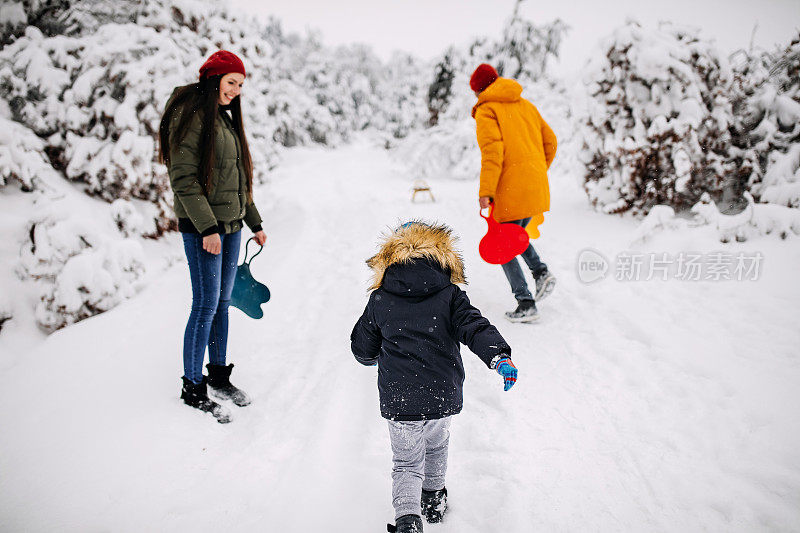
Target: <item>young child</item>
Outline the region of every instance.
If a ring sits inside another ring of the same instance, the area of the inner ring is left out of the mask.
[[[466,344],[490,369],[495,369],[504,378],[506,392],[516,383],[517,371],[510,358],[511,349],[495,327],[472,306],[465,292],[454,284],[465,283],[463,260],[455,249],[455,240],[450,229],[441,225],[434,226],[421,222],[410,222],[403,225],[385,239],[378,253],[367,261],[374,274],[370,298],[363,314],[356,324],[351,335],[351,349],[357,360],[367,366],[377,365],[381,415],[388,420],[393,457],[392,493],[396,525],[387,527],[390,532],[417,533],[422,531],[422,515],[430,522],[440,522],[447,507],[445,481],[451,416],[462,411],[464,370],[460,354],[460,343]]]

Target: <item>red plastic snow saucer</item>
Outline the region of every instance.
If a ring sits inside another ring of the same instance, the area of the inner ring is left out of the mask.
[[[490,204],[488,217],[480,213],[480,216],[486,220],[488,225],[488,232],[481,240],[479,246],[479,254],[488,264],[505,264],[525,251],[529,244],[529,236],[525,229],[519,225],[507,223],[502,224],[493,219],[494,204]]]

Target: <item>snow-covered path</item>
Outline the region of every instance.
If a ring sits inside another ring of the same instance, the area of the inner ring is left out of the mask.
[[[465,411],[453,423],[448,481],[451,508],[444,524],[425,527],[432,532],[631,531],[800,531],[800,365],[798,244],[765,239],[730,247],[765,254],[764,276],[757,282],[604,281],[584,286],[574,273],[578,251],[591,246],[610,257],[628,247],[632,222],[591,212],[572,179],[553,169],[553,206],[536,248],[560,280],[554,295],[539,306],[544,319],[537,325],[510,325],[501,316],[513,303],[501,270],[479,261],[476,248],[485,224],[476,214],[475,182],[432,182],[438,203],[409,203],[411,182],[381,149],[362,143],[334,150],[291,150],[270,184],[257,197],[270,241],[252,269],[273,291],[263,320],[253,321],[232,309],[229,353],[237,383],[255,397],[252,406],[234,411],[234,423],[223,426],[184,407],[179,400],[180,346],[190,299],[186,262],[179,262],[132,302],[52,335],[33,354],[15,354],[0,390],[0,531],[247,531],[376,533],[391,518],[388,433],[378,411],[375,369],[358,366],[349,353],[349,332],[367,300],[365,259],[374,252],[378,233],[404,219],[419,217],[450,223],[462,239],[471,299],[510,341],[521,377],[515,389],[504,394],[500,378],[465,349]],[[653,251],[716,250],[713,241],[694,233],[656,237],[647,244]],[[179,238],[173,236],[175,256],[182,256]]]

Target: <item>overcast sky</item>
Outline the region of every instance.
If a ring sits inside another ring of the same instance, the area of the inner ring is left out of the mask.
[[[371,44],[379,55],[386,57],[395,49],[408,51],[425,58],[437,56],[447,45],[467,42],[471,37],[481,35],[499,35],[504,22],[511,14],[516,0],[230,0],[233,5],[260,16],[276,15],[288,30],[302,31],[308,28],[319,30],[325,43],[332,44],[359,42]],[[788,43],[800,30],[800,0],[666,0],[655,2],[644,0],[603,0],[555,1],[525,0],[521,8],[525,16],[538,23],[560,18],[572,28],[562,48],[562,61],[557,71],[568,73],[577,71],[600,40],[630,16],[653,28],[659,20],[668,20],[701,28],[708,36],[715,39],[723,50],[730,51],[748,46],[754,26],[758,25],[755,38],[756,45],[770,47],[776,43]]]

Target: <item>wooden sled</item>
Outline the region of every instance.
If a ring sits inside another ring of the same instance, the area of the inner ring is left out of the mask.
[[[430,201],[435,202],[435,198],[428,184],[423,180],[416,180],[414,183],[412,190],[413,190],[411,202],[416,202],[416,197],[418,193],[427,193],[430,199]]]

